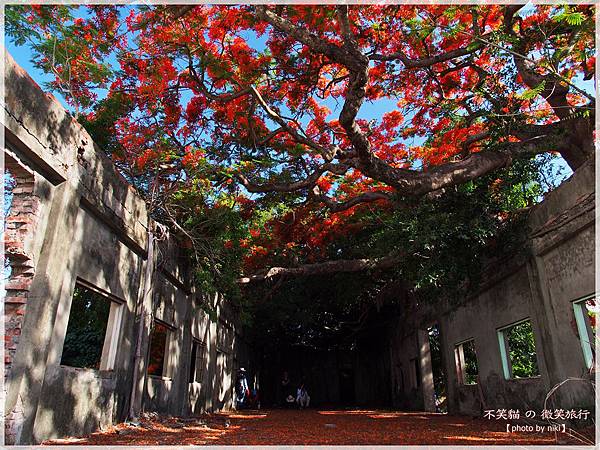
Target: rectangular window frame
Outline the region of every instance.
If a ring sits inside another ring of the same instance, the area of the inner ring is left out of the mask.
[[[190,369],[190,377],[189,384],[202,383],[203,379],[204,371],[204,362],[206,354],[206,344],[199,339],[195,338],[192,338],[192,346],[190,354],[192,355],[193,353],[194,346],[196,346],[196,351],[195,358],[190,362],[194,364],[193,370],[191,367]]]
[[[148,347],[147,365],[146,370],[147,376],[164,380],[172,380],[173,376],[173,364],[171,364],[171,358],[173,358],[174,353],[171,348],[175,334],[176,328],[168,323],[155,318],[152,324],[152,329],[150,333]],[[156,322],[166,328],[166,333],[164,350],[165,352],[163,359],[163,367],[160,375],[150,374],[148,371],[150,361],[151,347],[152,335]]]
[[[575,319],[581,347],[585,364],[588,369],[594,368],[594,353],[595,346],[593,345],[595,336],[590,324],[588,316],[587,316],[585,304],[588,300],[596,298],[596,294],[591,294],[584,297],[577,299],[572,302],[573,304],[574,315]]]
[[[421,377],[420,375],[421,371],[420,364],[420,360],[419,356],[414,358],[411,358],[409,362],[410,366],[411,384],[414,389],[419,389],[421,385]]]
[[[81,278],[77,277],[71,294],[72,299],[76,288],[80,286],[93,292],[103,297],[110,302],[109,314],[101,353],[100,365],[98,369],[77,367],[64,364],[59,364],[63,367],[75,368],[76,369],[109,372],[114,371],[116,362],[117,350],[119,347],[121,335],[121,330],[126,301],[104,290]],[[71,305],[69,308],[69,315],[71,310]],[[67,330],[65,327],[65,338]]]
[[[504,378],[506,381],[515,380],[528,380],[540,378],[541,374],[529,377],[514,377],[513,374],[512,363],[509,356],[509,346],[508,337],[506,331],[525,322],[530,322],[532,327],[536,359],[536,364],[539,372],[540,365],[539,364],[537,346],[535,337],[535,333],[533,329],[533,322],[529,316],[525,318],[501,327],[497,329],[497,334]]]
[[[467,383],[467,374],[465,368],[466,364],[464,354],[464,345],[470,342],[473,342],[473,346],[475,349],[475,338],[469,338],[455,344],[454,348],[455,358],[455,363],[457,380],[459,385],[468,386],[475,386],[479,383],[476,382],[472,383]],[[475,350],[475,355],[478,373],[477,374],[477,378],[479,373],[479,362],[477,358],[477,353]]]

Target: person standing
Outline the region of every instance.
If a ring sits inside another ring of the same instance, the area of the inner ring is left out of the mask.
[[[237,409],[241,409],[246,407],[248,402],[249,395],[250,393],[245,369],[243,367],[239,369],[238,374],[236,381],[236,405]]]

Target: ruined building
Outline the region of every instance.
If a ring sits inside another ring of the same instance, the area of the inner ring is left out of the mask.
[[[33,80],[7,55],[6,76],[5,170],[13,178],[12,201],[6,222],[5,247],[11,274],[5,285],[5,430],[7,443],[33,444],[51,437],[85,433],[128,417],[130,411],[148,410],[178,415],[230,407],[234,369],[250,362],[243,359],[246,351],[232,315],[221,297],[207,298],[194,290],[186,262],[177,255],[178,244],[149,219],[145,203],[116,171],[109,159],[98,150],[85,130],[68,114],[56,99],[43,93]],[[105,310],[104,339],[100,346],[82,347],[90,352],[98,348],[96,369],[82,368],[73,355],[65,354],[74,302],[100,303]],[[217,312],[211,321],[206,310]]]
[[[52,96],[45,94],[8,54],[5,61],[5,169],[11,180],[12,200],[5,225],[5,247],[9,271],[4,302],[5,336],[5,442],[30,445],[54,437],[84,434],[144,411],[183,415],[232,407],[232,377],[238,367],[251,367],[255,359],[225,299],[195,291],[185,259],[178,255],[179,243],[149,217],[144,202],[119,174],[111,162],[94,144],[88,134]],[[587,307],[594,295],[594,169],[590,162],[536,207],[529,219],[531,247],[528,257],[491,268],[478,292],[457,305],[422,310],[407,323],[399,320],[371,342],[367,340],[340,366],[320,364],[332,371],[348,370],[352,377],[327,387],[333,402],[341,384],[354,391],[355,403],[431,411],[436,409],[430,335],[435,327],[450,413],[479,415],[485,408],[543,408],[545,397],[552,387],[570,378],[582,379],[561,385],[553,398],[564,408],[593,406],[593,392],[587,382],[594,359],[592,326]],[[510,347],[514,329],[532,331],[535,339],[530,371],[525,377],[513,370],[518,348]],[[75,338],[71,331],[91,306],[102,311],[103,322],[97,324],[102,340]]]

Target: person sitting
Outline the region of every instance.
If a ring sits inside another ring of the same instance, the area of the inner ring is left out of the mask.
[[[293,395],[291,394],[289,394],[285,399],[285,406],[288,408],[292,408],[296,401]]]
[[[296,403],[299,405],[300,409],[304,408],[308,408],[310,403],[310,397],[308,394],[308,392],[304,383],[301,383],[297,390]]]
[[[284,370],[283,376],[280,382],[280,388],[281,404],[283,407],[287,407],[295,403],[295,398],[293,394],[294,393],[291,381],[288,372]]]

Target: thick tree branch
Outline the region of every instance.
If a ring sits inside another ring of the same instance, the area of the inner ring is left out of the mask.
[[[193,10],[196,5],[186,5],[184,6],[178,6],[171,8],[173,9],[172,20],[176,20],[182,17],[188,13],[192,10]]]
[[[482,42],[476,40],[468,46],[459,48],[445,53],[429,57],[416,59],[411,59],[404,53],[400,51],[388,54],[380,54],[376,53],[369,56],[369,59],[379,61],[389,61],[400,60],[407,69],[418,68],[425,68],[460,57],[472,54],[484,46]]]
[[[314,187],[319,178],[325,173],[329,171],[340,175],[346,172],[350,167],[349,165],[341,164],[325,163],[303,180],[286,183],[277,183],[255,184],[251,182],[242,174],[237,174],[236,177],[249,192],[255,193],[278,192],[291,192]]]
[[[357,168],[366,175],[383,182],[395,188],[400,195],[415,196],[423,195],[436,190],[461,184],[475,179],[492,171],[505,167],[511,163],[514,158],[529,157],[550,151],[559,149],[566,145],[565,137],[557,133],[542,135],[526,141],[507,143],[501,146],[496,150],[488,150],[472,154],[464,160],[443,164],[421,172],[408,169],[393,168],[384,162],[376,158],[372,158],[367,165],[360,161]]]
[[[339,5],[337,7],[338,19],[344,40],[344,47],[347,49],[348,53],[352,55],[360,61],[364,60],[364,56],[359,47],[358,43],[354,34],[352,31],[351,26],[348,15],[348,5]]]
[[[348,10],[347,6],[340,6],[338,9],[338,16],[342,27],[342,31],[345,36],[345,46],[352,52],[354,64],[350,65],[346,64],[350,72],[350,79],[343,107],[339,117],[339,121],[353,145],[360,160],[365,162],[372,158],[371,147],[370,143],[366,135],[362,131],[356,122],[357,115],[364,101],[366,94],[366,89],[369,78],[369,59],[361,52],[351,31],[347,14]]]
[[[462,145],[462,152],[465,157],[468,156],[470,149],[471,145],[472,145],[485,139],[490,136],[490,132],[486,130],[469,136],[465,140]]]
[[[316,186],[313,192],[318,199],[333,213],[344,211],[351,208],[356,205],[363,203],[367,203],[382,200],[390,201],[392,197],[389,193],[383,192],[376,192],[378,191],[364,193],[340,202],[335,201],[328,197],[319,190]]]
[[[318,36],[309,32],[306,28],[301,28],[270,10],[264,5],[256,5],[256,14],[258,18],[269,23],[278,30],[294,38],[303,44],[308,46],[312,50],[318,53],[325,55],[333,61],[346,65],[350,64],[352,66],[352,59],[346,51],[336,45],[330,43]]]
[[[360,272],[370,270],[387,270],[396,266],[400,262],[400,257],[395,255],[386,256],[386,257],[371,259],[339,260],[329,261],[321,263],[307,264],[296,267],[271,267],[265,274],[259,275],[255,275],[248,277],[243,277],[237,281],[241,284],[250,284],[248,283],[267,281],[282,276],[306,276],[323,275],[335,273],[343,273]]]

